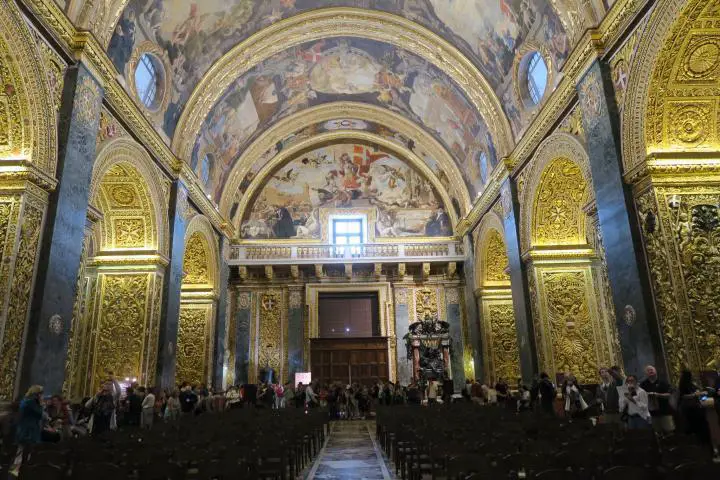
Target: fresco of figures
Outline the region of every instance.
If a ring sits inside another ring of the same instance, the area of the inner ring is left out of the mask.
[[[310,43],[286,51],[267,60],[234,82],[206,118],[195,145],[191,165],[205,185],[207,193],[219,198],[222,186],[240,153],[269,125],[306,107],[333,101],[362,101],[397,111],[421,124],[440,141],[454,157],[472,194],[479,192],[484,184],[478,157],[483,152],[493,166],[496,161],[495,148],[486,124],[453,82],[440,71],[415,55],[385,43],[355,38],[339,38]]]
[[[375,209],[375,224],[367,227],[373,229],[376,238],[427,236],[448,236],[452,234],[451,223],[442,203],[429,181],[403,161],[379,149],[361,144],[336,144],[317,149],[296,158],[274,172],[254,200],[241,225],[241,237],[247,239],[322,239],[321,209]]]
[[[460,196],[451,183],[447,175],[435,158],[428,154],[420,145],[416,145],[415,141],[399,132],[395,131],[371,121],[347,118],[340,118],[305,126],[296,132],[291,133],[285,138],[279,141],[255,160],[244,173],[243,178],[234,196],[230,212],[230,218],[235,224],[237,211],[240,200],[244,195],[259,171],[282,151],[303,140],[309,139],[320,133],[339,130],[357,130],[376,134],[400,146],[408,148],[416,154],[422,160],[438,179],[446,192],[451,196],[453,209],[459,218],[463,215],[460,206],[460,202],[456,199]]]
[[[179,117],[193,89],[215,61],[237,44],[268,25],[301,12],[320,7],[348,6],[381,10],[403,16],[427,27],[457,46],[479,69],[501,98],[512,89],[509,82],[514,55],[523,43],[529,40],[546,45],[558,70],[567,57],[569,48],[565,32],[549,0],[193,0],[128,0],[109,45],[108,53],[118,71],[127,77],[130,73],[126,69],[133,51],[144,41],[151,41],[164,51],[172,70],[171,98],[161,128],[172,138]],[[509,103],[503,102],[516,134],[530,119],[512,95],[507,95]],[[366,76],[344,92],[355,94],[368,91],[370,80]],[[328,85],[337,93],[337,85]]]

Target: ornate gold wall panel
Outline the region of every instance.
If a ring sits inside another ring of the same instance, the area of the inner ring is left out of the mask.
[[[487,236],[485,249],[481,252],[484,256],[484,284],[499,283],[510,283],[510,278],[508,268],[508,259],[505,244],[501,235],[497,230],[493,229]]]
[[[676,380],[682,368],[688,367],[697,372],[710,369],[711,362],[720,358],[720,288],[720,267],[718,261],[718,250],[720,246],[720,184],[708,179],[707,186],[692,185],[654,186],[638,196],[636,202],[641,223],[646,254],[653,286],[653,292],[661,326],[664,348],[669,369],[672,377]]]
[[[598,367],[611,365],[615,359],[610,353],[611,347],[605,320],[600,314],[596,293],[598,289],[593,280],[592,270],[591,266],[576,268],[535,266],[533,272],[539,285],[538,293],[540,321],[535,324],[540,328],[536,333],[538,340],[538,350],[543,349],[543,362],[539,367],[553,377],[558,372],[574,373],[580,383],[593,383],[597,381]]]
[[[2,259],[0,270],[0,288],[4,322],[0,324],[0,399],[11,400],[15,398],[18,375],[21,370],[21,354],[35,277],[37,256],[40,243],[47,198],[47,193],[30,184],[26,184],[26,191],[20,194],[0,196],[0,232]]]
[[[509,290],[500,295],[501,299],[481,298],[483,343],[485,350],[484,361],[485,381],[494,384],[499,378],[503,378],[510,383],[514,383],[516,379],[521,377],[520,372],[520,360],[514,312],[511,295]]]
[[[287,344],[287,326],[284,320],[286,309],[284,290],[274,289],[259,294],[259,307],[257,335],[258,358],[257,363],[258,373],[265,368],[272,368],[282,378],[286,378]]]
[[[209,384],[210,370],[209,358],[212,347],[212,324],[214,316],[213,304],[181,304],[178,332],[176,362],[176,383],[188,382],[193,385]]]

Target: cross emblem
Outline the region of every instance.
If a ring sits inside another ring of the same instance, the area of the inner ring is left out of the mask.
[[[273,296],[269,295],[267,295],[263,297],[262,302],[262,306],[264,310],[270,310],[274,307],[276,303]]]

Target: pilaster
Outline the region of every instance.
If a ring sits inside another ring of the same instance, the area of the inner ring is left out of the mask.
[[[77,286],[77,278],[80,267],[91,179],[96,149],[96,142],[103,92],[103,88],[83,64],[79,63],[67,70],[59,115],[58,154],[57,174],[58,186],[50,196],[43,237],[39,257],[39,264],[24,352],[24,363],[17,366],[22,376],[22,387],[35,383],[44,385],[47,392],[60,392],[63,385],[69,335]]]
[[[224,382],[225,348],[227,340],[228,322],[231,320],[227,316],[229,299],[228,290],[228,283],[230,273],[228,263],[230,245],[228,241],[225,237],[221,236],[219,242],[220,262],[218,280],[219,284],[217,287],[218,296],[216,310],[215,338],[214,341],[212,375],[213,388],[217,390],[224,390],[225,386]]]
[[[630,187],[623,182],[622,176],[619,117],[612,84],[610,68],[604,63],[597,59],[580,80],[577,86],[579,96],[596,201],[600,232],[605,253],[609,281],[614,305],[615,321],[617,326],[625,370],[638,374],[646,364],[655,364],[663,355],[658,355],[660,343],[648,276],[642,255],[642,244]]]
[[[294,383],[294,377],[296,373],[304,371],[304,320],[305,290],[303,285],[289,285],[288,310],[288,377],[289,381]]]
[[[235,367],[235,384],[244,384],[250,382],[249,373],[249,369],[251,357],[250,350],[252,338],[250,329],[252,322],[251,306],[253,301],[252,296],[252,291],[247,289],[239,289],[236,293],[236,351],[234,369]]]
[[[445,287],[445,295],[447,322],[449,323],[449,334],[452,342],[451,347],[451,354],[450,358],[452,378],[455,391],[461,391],[465,384],[464,352],[465,348],[465,339],[463,333],[463,326],[462,309],[460,303],[460,297],[459,286],[453,285]]]
[[[397,377],[397,382],[403,385],[408,385],[412,380],[413,366],[411,361],[407,357],[407,353],[404,341],[405,336],[408,334],[410,323],[408,301],[408,290],[405,286],[393,285],[394,296],[395,328],[396,339],[402,340],[398,344],[396,351]]]

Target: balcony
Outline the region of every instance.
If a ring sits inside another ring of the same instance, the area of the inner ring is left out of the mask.
[[[234,265],[317,264],[378,263],[398,262],[403,263],[462,262],[465,257],[462,243],[455,241],[448,242],[389,244],[389,243],[353,245],[311,244],[301,244],[286,246],[249,244],[245,245],[232,245],[229,264]]]

